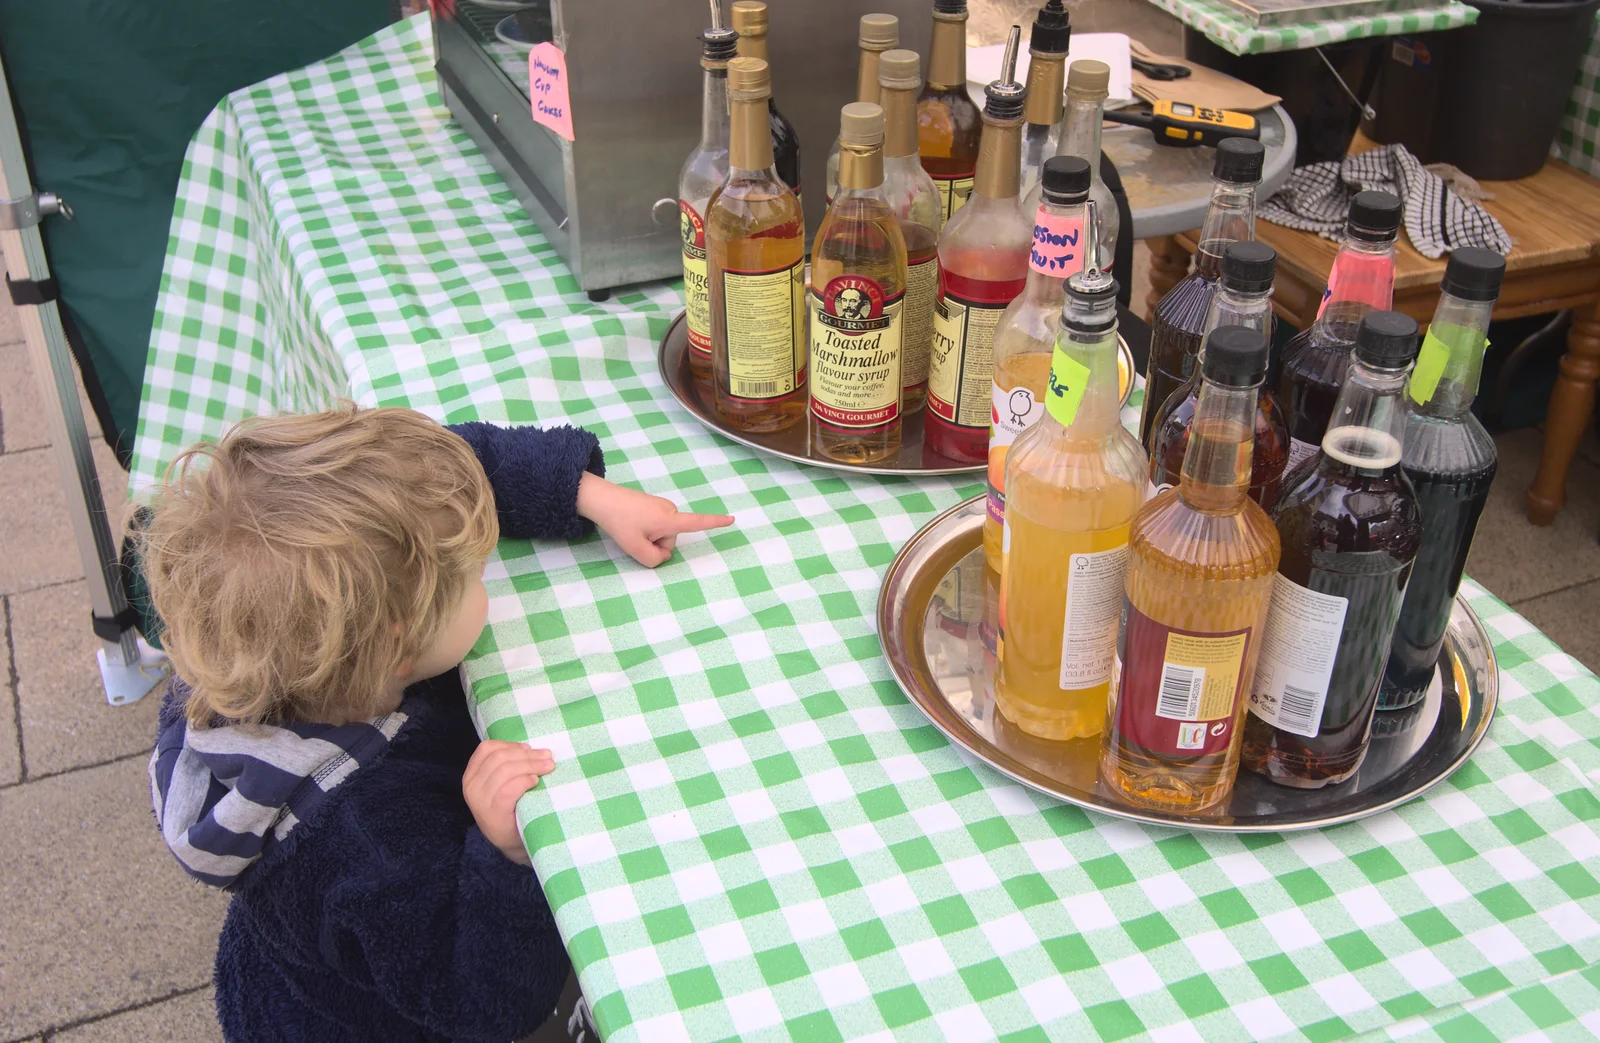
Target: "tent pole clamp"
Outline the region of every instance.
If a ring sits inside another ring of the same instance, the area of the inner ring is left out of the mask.
[[[66,202],[54,193],[46,191],[11,199],[0,200],[0,229],[22,229],[37,225],[46,217],[58,214],[68,220],[74,219],[73,210]]]

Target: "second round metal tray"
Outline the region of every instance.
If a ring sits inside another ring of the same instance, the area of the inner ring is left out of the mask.
[[[712,389],[695,381],[689,365],[686,316],[680,312],[658,346],[658,364],[661,377],[674,398],[704,426],[723,437],[780,458],[807,465],[846,472],[893,475],[935,475],[984,472],[986,464],[962,464],[928,451],[923,444],[923,409],[904,420],[901,451],[896,457],[873,464],[850,464],[827,458],[814,449],[809,411],[805,421],[779,433],[761,434],[740,431],[725,424],[715,412]],[[1133,387],[1134,360],[1127,344],[1119,337],[1119,371],[1123,378],[1120,391],[1125,406]]]
[[[1098,781],[1099,738],[1064,741],[1043,740],[1024,733],[997,711],[993,693],[993,635],[998,605],[998,577],[987,566],[981,542],[984,507],[981,495],[943,512],[910,539],[888,569],[879,599],[878,626],[886,657],[903,692],[948,738],[1006,775],[1044,794],[1109,815],[1154,825],[1223,832],[1284,832],[1324,827],[1369,816],[1409,802],[1446,778],[1465,762],[1485,736],[1497,702],[1498,673],[1490,643],[1478,619],[1462,599],[1456,600],[1445,646],[1425,701],[1407,710],[1379,712],[1368,753],[1356,775],[1344,783],[1312,791],[1279,786],[1253,773],[1241,771],[1230,803],[1223,810],[1193,817],[1149,810],[1123,802]]]

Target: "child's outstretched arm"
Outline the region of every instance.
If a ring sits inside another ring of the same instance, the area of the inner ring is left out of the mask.
[[[479,460],[493,488],[502,535],[511,538],[553,538],[578,539],[592,532],[592,522],[579,514],[577,503],[579,484],[585,475],[603,476],[605,468],[597,437],[581,428],[566,426],[543,429],[530,426],[509,428],[482,422],[469,422],[448,427],[469,443]]]
[[[731,525],[734,520],[730,515],[682,513],[672,501],[611,483],[591,472],[580,479],[576,507],[582,516],[594,522],[617,542],[620,547],[642,564],[653,568],[670,559],[678,535]]]

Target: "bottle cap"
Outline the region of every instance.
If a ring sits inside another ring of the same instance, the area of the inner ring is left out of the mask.
[[[861,16],[859,27],[859,48],[865,50],[884,51],[898,47],[899,29],[899,19],[892,14],[872,13]]]
[[[1479,247],[1463,247],[1451,252],[1441,286],[1441,292],[1468,301],[1480,302],[1497,300],[1506,268],[1505,258],[1492,250]]]
[[[738,32],[730,28],[714,28],[706,29],[702,34],[703,51],[702,58],[703,62],[716,63],[719,68],[737,55]]]
[[[941,15],[950,16],[958,16],[963,20],[967,15],[967,5],[966,0],[934,0],[933,12],[936,19]]]
[[[1374,311],[1363,317],[1357,331],[1354,352],[1357,361],[1376,368],[1400,370],[1415,360],[1418,353],[1418,324],[1408,316],[1392,311]]]
[[[1261,383],[1267,371],[1269,353],[1267,341],[1261,333],[1246,326],[1226,325],[1214,328],[1206,337],[1203,345],[1204,357],[1202,367],[1203,378],[1213,383],[1234,388],[1246,388]]]
[[[768,5],[762,0],[734,0],[730,8],[733,28],[742,36],[753,36],[764,35],[768,32],[769,20]]]
[[[1347,235],[1361,241],[1380,242],[1395,239],[1401,222],[1402,211],[1400,198],[1386,192],[1369,190],[1357,193],[1351,203],[1347,221]]]
[[[1109,66],[1103,62],[1085,59],[1072,62],[1068,70],[1067,91],[1085,94],[1098,94],[1103,97],[1108,93],[1110,73]]]
[[[920,90],[922,85],[919,56],[916,52],[904,49],[895,49],[884,52],[879,58],[879,84],[881,88],[897,90]]]
[[[1047,5],[1039,10],[1030,32],[1030,47],[1033,52],[1056,54],[1067,54],[1071,33],[1068,13],[1064,8],[1061,0],[1048,0]]]
[[[766,60],[747,57],[738,57],[728,61],[728,93],[730,101],[759,101],[771,97],[770,70]]]
[[[882,107],[875,103],[853,102],[841,107],[840,144],[863,147],[881,146],[884,139],[884,115]]]
[[[1077,332],[1098,333],[1114,327],[1117,321],[1115,299],[1120,287],[1109,271],[1091,267],[1068,277],[1066,284],[1067,293],[1061,320],[1063,325]]]
[[[1259,293],[1271,289],[1275,277],[1276,251],[1267,244],[1252,240],[1231,242],[1225,249],[1221,264],[1221,278],[1225,287],[1235,292],[1246,293]]]
[[[1010,30],[1002,61],[1000,78],[990,82],[985,88],[986,100],[984,114],[991,119],[998,121],[1018,120],[1022,115],[1027,92],[1026,87],[1015,78],[1016,60],[1021,30],[1019,25],[1013,25]]]
[[[1044,195],[1050,202],[1061,203],[1077,202],[1087,195],[1091,182],[1091,173],[1087,161],[1077,156],[1054,156],[1044,162],[1041,181]]]
[[[1243,185],[1260,183],[1262,176],[1265,148],[1258,140],[1234,137],[1224,139],[1216,146],[1212,177],[1215,181]]]

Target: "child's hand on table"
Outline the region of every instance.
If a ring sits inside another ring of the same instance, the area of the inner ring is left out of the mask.
[[[550,773],[555,768],[550,750],[535,750],[522,743],[486,740],[479,745],[470,758],[463,777],[463,795],[476,823],[487,839],[510,860],[527,866],[530,861],[515,820],[515,805],[522,795],[536,786],[540,776]]]
[[[596,524],[623,549],[643,565],[653,568],[670,559],[678,535],[732,525],[732,516],[685,513],[669,500],[617,485],[587,472],[580,481],[576,503],[578,513]]]

